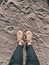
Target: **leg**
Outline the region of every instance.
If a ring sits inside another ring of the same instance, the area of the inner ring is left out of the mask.
[[[17,37],[18,45],[16,49],[13,54],[9,63],[9,65],[22,65],[23,63],[23,43],[22,45],[23,41],[22,39],[23,35],[23,32],[22,31],[18,31],[17,33]]]
[[[0,4],[1,4],[3,0],[0,0]]]
[[[18,45],[13,54],[10,60],[9,65],[22,65],[23,63],[23,46],[19,45]]]
[[[39,61],[35,52],[32,46],[33,45],[29,45],[27,46],[26,47],[26,51],[27,55],[26,58],[26,65],[40,65]]]
[[[32,33],[29,31],[27,31],[26,34],[26,38],[27,42],[26,49],[27,56],[26,57],[26,65],[40,65],[39,62],[39,61],[35,52],[33,48],[31,42],[32,44]]]

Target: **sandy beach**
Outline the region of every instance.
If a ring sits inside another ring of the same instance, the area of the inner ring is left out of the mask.
[[[40,65],[49,65],[49,7],[47,1],[48,0],[42,1],[44,0],[0,0],[0,65],[8,65],[9,62],[12,55],[14,51],[17,46],[17,42],[16,44],[17,41],[16,34],[18,30],[21,30],[25,33],[24,31],[28,30],[32,31],[33,35],[33,41],[32,45],[37,55],[40,62]],[[26,55],[25,48],[23,54],[24,52],[24,65],[25,65]]]

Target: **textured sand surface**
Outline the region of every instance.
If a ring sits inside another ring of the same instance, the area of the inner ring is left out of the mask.
[[[23,31],[27,30],[31,30],[33,34],[33,44],[32,42],[33,46],[33,47],[37,55],[40,62],[40,65],[49,65],[49,8],[48,4],[46,0],[45,1],[43,0],[7,0],[9,1],[5,0],[0,0],[0,65],[8,65],[10,59],[17,45],[16,40],[16,33],[19,29]],[[25,65],[25,56],[26,56],[24,53],[24,65]],[[24,50],[25,52],[25,49]]]

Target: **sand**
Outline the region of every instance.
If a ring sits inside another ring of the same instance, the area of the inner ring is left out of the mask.
[[[0,0],[0,65],[8,65],[9,62],[12,55],[14,51],[17,46],[17,45],[16,41],[17,43],[16,32],[19,30],[21,30],[25,33],[24,31],[28,30],[32,31],[33,35],[33,43],[32,44],[35,51],[37,55],[40,62],[40,65],[49,65],[49,8],[48,4],[46,0],[45,1],[41,0],[7,0],[9,1],[5,0]],[[26,54],[24,53],[24,65],[25,65]],[[25,52],[25,48],[24,51]]]

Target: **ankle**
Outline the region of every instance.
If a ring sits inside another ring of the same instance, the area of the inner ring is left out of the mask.
[[[32,43],[30,42],[28,42],[27,45],[32,45]]]
[[[23,46],[23,43],[20,43],[19,41],[18,45]]]
[[[19,45],[23,46],[23,40],[22,40],[18,42],[18,46]]]

